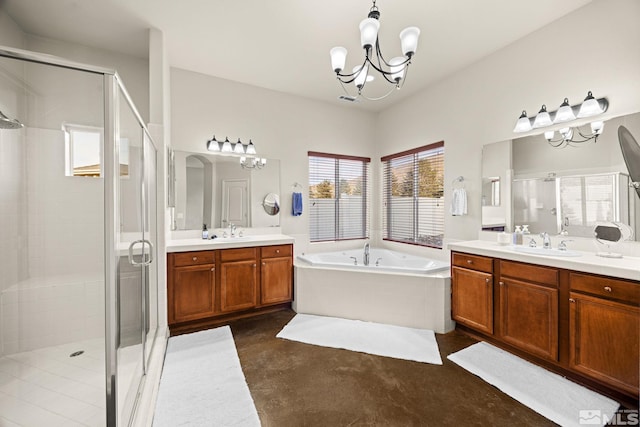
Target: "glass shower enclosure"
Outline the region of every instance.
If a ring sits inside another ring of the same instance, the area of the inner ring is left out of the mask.
[[[21,50],[0,46],[0,425],[130,425],[158,328],[157,265],[156,148],[117,71],[109,70]]]

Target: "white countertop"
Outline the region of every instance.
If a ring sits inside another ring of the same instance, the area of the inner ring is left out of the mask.
[[[476,240],[451,243],[447,246],[450,250],[511,260],[590,273],[637,281],[640,285],[640,258],[627,256],[619,259],[599,257],[593,252],[578,251],[582,256],[576,257],[563,257],[549,256],[516,252],[510,245],[502,246],[497,243],[483,240]]]
[[[285,244],[294,244],[295,238],[281,234],[261,234],[259,235],[246,235],[242,237],[232,237],[211,239],[207,240],[195,238],[177,239],[167,241],[166,249],[168,253],[179,252],[236,248],[274,245]]]

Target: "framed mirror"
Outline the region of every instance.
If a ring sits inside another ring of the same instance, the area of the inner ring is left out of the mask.
[[[280,162],[276,159],[268,159],[266,165],[260,169],[242,168],[238,157],[204,153],[198,153],[175,150],[170,158],[169,171],[173,170],[174,191],[173,196],[175,203],[173,222],[177,230],[201,230],[204,223],[209,229],[226,228],[232,223],[239,227],[270,227],[279,226],[279,215],[269,215],[263,208],[264,195],[270,193],[278,194],[280,190]]]
[[[482,207],[482,230],[511,232],[515,225],[528,224],[532,233],[546,232],[581,237],[592,237],[596,222],[610,221],[628,224],[634,231],[634,240],[638,241],[638,230],[640,226],[640,197],[630,186],[629,172],[625,164],[618,140],[618,127],[623,126],[640,135],[640,112],[607,120],[603,131],[596,142],[592,141],[577,147],[555,148],[548,144],[543,135],[536,135],[485,145],[483,149],[482,168],[484,203]],[[491,183],[495,177],[500,177],[500,206],[494,206],[486,202],[491,196]]]

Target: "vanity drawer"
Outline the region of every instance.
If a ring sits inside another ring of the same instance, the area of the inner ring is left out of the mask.
[[[458,253],[454,252],[452,256],[452,264],[455,266],[471,269],[488,273],[493,273],[493,259],[491,258],[476,255],[472,255],[463,253]]]
[[[553,287],[557,287],[559,282],[559,270],[555,268],[535,265],[525,263],[501,260],[500,263],[500,276],[523,280],[551,286]]]
[[[570,287],[572,291],[583,292],[600,296],[619,300],[631,303],[635,305],[640,304],[640,282],[634,282],[599,276],[572,272],[570,275]]]
[[[221,250],[221,262],[233,261],[246,260],[255,260],[257,257],[257,248],[253,247],[248,248],[228,249]]]
[[[199,265],[206,264],[215,264],[215,251],[195,251],[191,252],[173,253],[174,266],[178,267],[181,266]]]
[[[262,258],[285,257],[290,257],[292,254],[292,245],[277,245],[275,246],[266,246],[261,248],[261,254]]]

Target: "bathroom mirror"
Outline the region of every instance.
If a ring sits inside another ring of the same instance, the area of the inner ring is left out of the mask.
[[[555,148],[548,144],[543,135],[536,135],[484,145],[482,155],[483,195],[486,201],[482,206],[482,229],[494,231],[513,231],[514,225],[529,224],[532,233],[547,232],[551,234],[566,234],[570,236],[593,237],[595,221],[619,222],[629,225],[634,231],[634,240],[638,241],[637,231],[640,226],[640,197],[629,185],[631,181],[618,140],[618,129],[622,124],[633,133],[640,134],[640,112],[607,120],[603,132],[595,143],[591,141],[577,147]],[[491,206],[488,202],[492,190],[488,185],[493,177],[500,177],[500,206]]]
[[[280,210],[280,204],[278,195],[274,193],[268,193],[263,200],[263,206],[264,210],[267,214],[272,216],[278,214]]]
[[[275,159],[269,159],[263,168],[241,168],[239,157],[205,153],[198,153],[175,150],[170,158],[169,171],[173,171],[173,182],[175,206],[173,210],[173,220],[174,230],[201,230],[204,223],[209,229],[226,228],[232,223],[238,227],[272,227],[279,226],[279,215],[269,215],[263,207],[264,195],[271,193],[278,194],[280,190],[280,161]],[[173,188],[169,182],[168,189]]]

